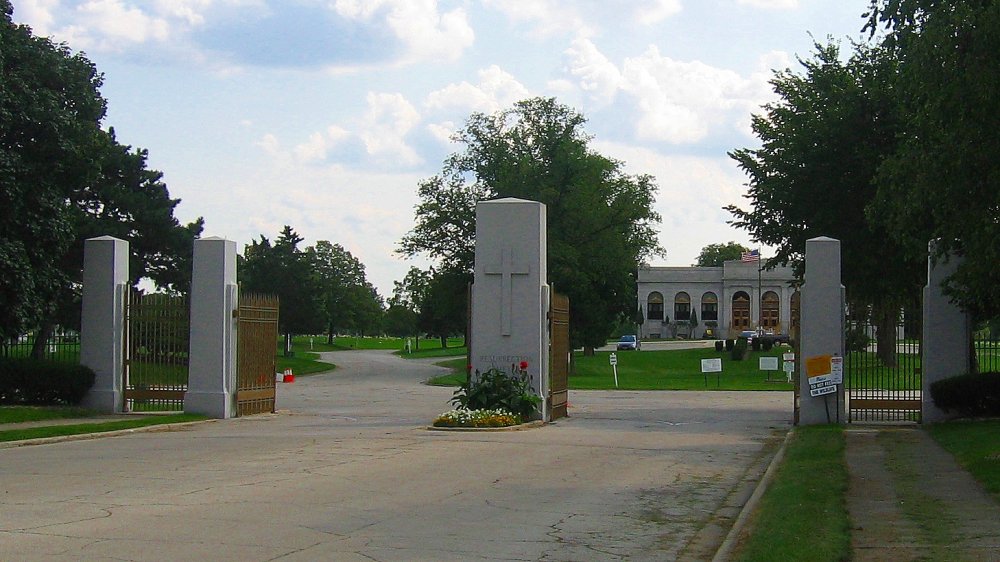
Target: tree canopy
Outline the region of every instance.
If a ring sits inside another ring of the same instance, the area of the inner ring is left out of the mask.
[[[518,102],[511,108],[493,114],[473,113],[454,137],[464,148],[446,159],[441,173],[419,183],[415,226],[400,242],[400,252],[409,255],[423,253],[440,261],[441,270],[470,273],[474,264],[475,204],[480,200],[502,197],[515,197],[539,201],[547,205],[548,229],[548,280],[558,291],[571,297],[571,342],[578,347],[602,345],[620,315],[631,315],[635,306],[635,278],[638,265],[647,257],[660,252],[654,228],[661,218],[651,209],[657,188],[651,176],[626,174],[623,163],[597,153],[589,145],[591,138],[584,130],[584,116],[551,98],[536,98]]]
[[[172,215],[179,200],[170,198],[160,173],[146,168],[146,151],[119,144],[112,130],[101,129],[107,106],[99,91],[103,79],[93,64],[81,53],[73,53],[68,46],[34,36],[29,27],[12,23],[10,1],[0,0],[0,336],[9,337],[58,320],[72,324],[77,315],[84,239],[107,233],[130,241],[133,283],[146,275],[163,287],[182,290],[189,284],[192,242],[202,229],[201,219],[182,227]]]
[[[736,260],[740,260],[743,254],[751,249],[732,241],[725,243],[718,243],[710,244],[702,248],[694,266],[703,267],[721,267],[725,261]]]

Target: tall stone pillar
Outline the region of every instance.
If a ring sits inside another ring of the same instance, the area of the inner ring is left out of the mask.
[[[955,271],[961,262],[961,258],[952,256],[937,263],[929,256],[934,256],[936,241],[930,241],[928,249],[928,280],[923,292],[923,331],[921,344],[922,366],[922,421],[927,424],[954,417],[934,406],[930,391],[930,385],[939,380],[967,373],[971,370],[970,343],[972,327],[969,315],[944,294],[942,282]]]
[[[129,279],[129,245],[127,241],[108,236],[86,239],[84,249],[83,295],[82,307],[80,362],[94,371],[96,375],[94,384],[82,402],[82,406],[104,413],[114,413],[123,411],[124,404],[122,399],[124,360],[124,304],[125,292]]]
[[[478,202],[476,210],[476,241],[472,308],[471,343],[470,356],[473,374],[495,368],[511,373],[511,366],[526,362],[535,392],[544,400],[539,411],[547,412],[547,398],[549,387],[549,367],[547,319],[549,307],[546,261],[546,208],[542,203],[512,198]]]
[[[798,359],[800,390],[800,411],[799,424],[806,425],[847,422],[844,384],[837,385],[835,392],[818,396],[811,396],[809,381],[809,367],[817,365],[821,357],[844,357],[844,328],[845,320],[844,293],[841,281],[841,245],[839,240],[825,237],[819,237],[806,241],[805,279],[801,291],[801,310],[800,314],[801,340]]]
[[[184,411],[222,419],[231,417],[235,414],[236,354],[236,334],[237,320],[233,312],[237,308],[236,262],[236,245],[234,241],[212,237],[194,240],[193,273],[190,299],[191,319],[188,390],[185,395]]]

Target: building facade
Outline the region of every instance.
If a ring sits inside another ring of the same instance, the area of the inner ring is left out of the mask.
[[[638,304],[642,312],[641,337],[646,339],[669,338],[732,338],[742,331],[760,329],[767,333],[790,334],[792,300],[797,297],[792,269],[788,267],[759,271],[759,262],[726,261],[722,267],[656,267],[640,268],[638,272]]]

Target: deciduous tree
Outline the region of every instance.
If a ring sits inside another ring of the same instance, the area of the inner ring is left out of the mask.
[[[703,247],[694,265],[701,267],[721,267],[725,261],[741,259],[743,253],[749,251],[749,248],[735,242],[731,241],[726,243],[720,243],[710,244]]]

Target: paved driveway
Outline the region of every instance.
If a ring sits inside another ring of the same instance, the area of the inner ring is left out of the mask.
[[[92,440],[0,450],[0,559],[5,560],[606,560],[710,559],[768,458],[776,435],[789,428],[791,393],[667,392],[571,392],[571,418],[542,428],[494,433],[440,432],[423,428],[435,414],[447,409],[452,389],[420,385],[438,368],[376,352],[342,352],[332,356],[341,369],[279,386],[279,414],[211,422],[179,429]]]

